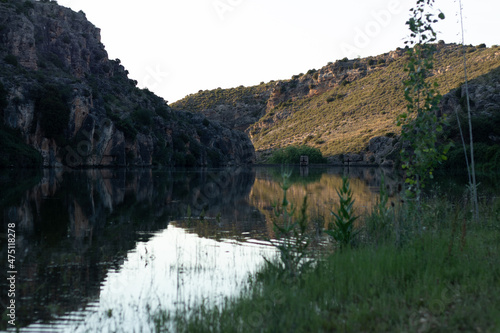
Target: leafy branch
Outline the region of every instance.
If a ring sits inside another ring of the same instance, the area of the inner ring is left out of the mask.
[[[342,177],[342,186],[337,192],[339,199],[339,206],[336,212],[330,211],[333,216],[333,222],[330,223],[325,233],[331,236],[336,241],[340,243],[341,249],[349,245],[351,245],[355,237],[359,232],[359,230],[355,228],[354,223],[359,217],[354,215],[354,199],[353,199],[349,181],[347,177]]]
[[[404,145],[401,151],[402,165],[406,172],[407,194],[411,197],[416,197],[420,202],[420,193],[427,180],[433,178],[433,170],[437,164],[447,159],[446,155],[451,144],[439,144],[438,137],[443,131],[443,126],[446,122],[446,116],[439,117],[439,104],[442,97],[438,91],[438,84],[428,80],[433,69],[433,57],[435,50],[435,46],[431,44],[437,40],[437,34],[431,25],[445,18],[443,13],[436,14],[433,8],[434,0],[418,0],[415,8],[410,9],[412,16],[406,23],[410,30],[410,39],[404,43],[412,45],[408,52],[408,61],[404,69],[408,74],[408,79],[404,82],[405,88],[405,99],[407,103],[406,111],[398,116],[397,125],[402,127],[402,140]]]

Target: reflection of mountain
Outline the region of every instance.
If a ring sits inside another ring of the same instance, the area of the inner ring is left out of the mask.
[[[221,228],[229,228],[232,223],[239,232],[252,228],[250,224],[242,223],[250,220],[249,215],[264,224],[262,216],[246,203],[255,177],[254,173],[241,169],[229,169],[222,172],[154,171],[149,169],[136,171],[100,169],[70,172],[66,173],[53,170],[44,170],[42,175],[34,178],[24,176],[19,179],[13,174],[0,174],[0,214],[4,231],[8,222],[17,224],[18,303],[17,316],[23,326],[38,320],[46,320],[84,307],[88,301],[98,298],[101,284],[110,268],[118,269],[125,260],[127,252],[135,248],[138,241],[148,241],[152,232],[165,229],[170,221],[185,215],[189,204],[195,215],[205,209],[207,218],[221,212]],[[6,247],[2,242],[2,257],[6,257]],[[1,285],[3,290],[6,279],[2,279]],[[0,327],[5,328],[4,321]]]
[[[80,309],[99,297],[100,287],[110,269],[120,269],[129,251],[136,248],[138,241],[148,241],[153,232],[165,229],[170,221],[177,220],[176,224],[199,236],[218,239],[227,238],[245,239],[272,235],[271,215],[273,203],[282,198],[279,179],[280,168],[230,168],[222,170],[198,169],[152,171],[148,169],[130,171],[119,169],[103,169],[66,172],[51,170],[30,174],[4,171],[0,173],[0,218],[5,231],[7,223],[17,223],[18,302],[17,315],[22,325]],[[292,178],[294,185],[288,190],[288,199],[300,206],[304,195],[309,195],[309,216],[323,215],[328,219],[329,211],[338,201],[335,189],[340,186],[342,170],[333,168],[316,169],[310,168],[308,172],[296,170]],[[373,203],[380,183],[381,169],[351,169],[349,173],[357,209],[361,211]],[[392,192],[397,186],[396,179],[386,174],[385,179]],[[190,207],[192,223],[182,222]],[[6,247],[3,241],[1,256],[6,258]],[[6,278],[1,280],[1,288],[5,287]],[[204,221],[198,221],[203,212]]]
[[[181,210],[185,218],[188,211],[188,205],[191,211],[192,223],[178,221],[177,225],[185,227],[203,237],[226,238],[238,238],[243,233],[262,233],[265,229],[265,217],[253,206],[249,204],[249,194],[255,181],[255,170],[241,167],[214,171],[210,170],[190,174],[189,193],[180,203]],[[203,221],[199,220],[200,214],[204,216]]]
[[[312,218],[322,216],[329,222],[330,210],[338,206],[338,196],[335,190],[342,186],[342,175],[346,174],[350,179],[351,188],[355,202],[355,208],[359,214],[372,207],[375,202],[379,191],[382,175],[384,175],[385,184],[389,191],[390,195],[394,195],[397,190],[398,178],[391,174],[392,170],[379,168],[353,168],[345,169],[339,167],[315,169],[310,168],[308,172],[298,168],[294,169],[291,178],[292,185],[287,192],[287,199],[299,209],[304,197],[308,195],[308,216]],[[271,214],[273,210],[272,205],[283,198],[283,190],[279,187],[281,168],[261,168],[257,170],[255,183],[250,194],[250,204],[256,207],[266,216],[269,230],[272,230]]]

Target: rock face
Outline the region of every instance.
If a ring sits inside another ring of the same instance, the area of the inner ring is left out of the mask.
[[[0,108],[1,126],[19,131],[23,141],[40,152],[45,167],[66,166],[75,167],[150,166],[154,164],[174,166],[211,166],[252,163],[255,157],[253,145],[246,135],[201,115],[172,110],[163,99],[148,91],[136,88],[137,82],[129,79],[126,71],[118,59],[110,60],[100,39],[100,30],[90,23],[83,12],[76,13],[53,2],[7,0],[0,2]]]
[[[468,83],[474,138],[476,144],[499,147],[500,141],[500,129],[498,125],[500,121],[500,66],[487,74],[472,80]],[[383,166],[392,166],[398,161],[401,144],[399,137],[391,133],[391,136],[379,136],[371,138],[366,149],[358,153],[336,155],[329,158],[331,164],[362,166],[378,165]],[[461,122],[461,126],[465,133],[465,139],[468,143],[468,124],[466,102],[466,92],[465,85],[462,85],[442,97],[438,116],[446,115],[449,123],[446,133],[448,138],[455,142],[456,149],[462,154],[461,140],[456,120],[457,114]],[[481,161],[484,156],[475,156]]]
[[[268,101],[273,91],[274,83],[262,84],[252,87],[240,87],[229,89],[221,89],[200,91],[196,94],[192,94],[177,102],[172,105],[173,108],[179,110],[186,110],[203,114],[209,118],[223,123],[234,129],[245,131],[252,125],[256,123],[266,112]]]
[[[295,75],[289,80],[272,81],[266,84],[262,83],[258,86],[248,87],[241,87],[230,89],[219,89],[212,91],[200,91],[196,94],[190,95],[172,105],[173,109],[186,110],[201,113],[210,118],[221,122],[232,128],[246,131],[251,137],[273,126],[275,122],[291,116],[294,112],[290,111],[275,113],[275,109],[285,106],[301,99],[323,94],[333,88],[362,78],[377,70],[382,65],[388,65],[404,55],[405,50],[399,50],[384,54],[377,57],[371,57],[364,62],[346,59],[329,64],[319,70],[311,70],[304,74]],[[265,115],[269,116],[264,121],[258,122]]]
[[[206,116],[247,132],[257,150],[257,159],[264,162],[275,150],[289,146],[307,145],[321,150],[331,164],[368,166],[389,166],[397,163],[400,147],[398,135],[402,128],[396,125],[396,118],[406,110],[406,101],[404,97],[404,81],[408,78],[405,70],[407,49],[399,49],[374,57],[338,60],[318,70],[313,69],[292,77],[288,80],[274,81],[247,88],[221,89],[199,92],[173,104],[173,108],[202,113]],[[450,119],[455,118],[455,108],[459,108],[460,116],[465,119],[465,88],[456,89],[463,81],[463,61],[464,49],[468,72],[470,97],[472,106],[474,136],[481,138],[479,142],[489,146],[500,143],[500,112],[499,81],[500,47],[468,46],[464,48],[460,45],[439,42],[434,53],[434,69],[431,76],[439,85],[438,91],[444,95],[438,117],[448,113]],[[456,123],[452,123],[446,134],[460,145],[462,141],[457,137],[458,127]],[[488,155],[495,148],[483,147]]]
[[[398,159],[401,146],[401,144],[398,137],[377,136],[372,138],[364,151],[357,153],[342,154],[333,156],[328,158],[329,163],[335,165],[362,166],[374,166],[393,167]]]

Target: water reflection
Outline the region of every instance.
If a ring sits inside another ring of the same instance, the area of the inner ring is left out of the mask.
[[[233,168],[220,170],[88,170],[67,172],[51,170],[30,174],[9,171],[0,173],[0,207],[2,223],[5,231],[7,223],[17,223],[18,302],[17,317],[21,326],[31,325],[34,332],[46,328],[50,331],[56,327],[32,323],[48,322],[56,317],[87,322],[94,310],[98,317],[109,310],[126,315],[129,308],[121,310],[113,306],[120,295],[127,295],[123,302],[138,296],[128,288],[138,281],[145,283],[140,302],[159,304],[166,308],[175,305],[191,306],[202,299],[216,300],[215,293],[220,297],[235,292],[244,279],[239,274],[247,275],[262,259],[261,253],[270,249],[253,240],[272,236],[271,205],[280,198],[280,168]],[[309,195],[309,214],[326,216],[336,202],[336,189],[341,183],[341,176],[346,170],[331,168],[294,170],[288,198],[297,204],[301,203],[304,195]],[[373,205],[382,174],[391,192],[396,192],[398,179],[382,169],[349,169],[349,175],[357,206],[361,210]],[[174,298],[170,284],[180,277],[169,275],[169,260],[173,258],[179,266],[175,270],[176,274],[182,271],[184,289],[176,291]],[[217,268],[224,258],[229,259],[225,265],[234,269],[208,284],[195,282],[194,277],[206,281],[226,268]],[[6,258],[6,244],[2,242],[2,258]],[[195,264],[190,261],[189,251],[194,252]],[[196,275],[203,271],[209,275]],[[2,330],[7,324],[2,322]]]
[[[350,168],[349,170],[341,168],[300,168],[291,169],[292,173],[290,180],[292,185],[287,192],[287,199],[297,206],[302,203],[304,196],[308,197],[308,207],[307,214],[313,220],[323,221],[325,228],[330,220],[330,210],[335,210],[339,202],[336,190],[342,186],[342,176],[348,176],[355,201],[356,214],[360,215],[371,209],[376,202],[382,179],[383,179],[390,197],[397,195],[400,178],[393,174],[390,169],[372,168]],[[265,215],[268,222],[268,232],[272,233],[272,226],[271,217],[273,213],[272,204],[282,198],[283,192],[280,186],[282,182],[282,170],[278,168],[262,168],[257,170],[255,183],[250,194],[250,203],[257,208]]]

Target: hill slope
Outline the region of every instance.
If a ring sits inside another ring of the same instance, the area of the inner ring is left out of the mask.
[[[331,63],[317,71],[312,69],[305,74],[296,75],[289,80],[274,82],[252,87],[199,92],[173,104],[173,108],[201,112],[209,117],[246,130],[262,159],[275,149],[291,145],[305,144],[319,148],[333,162],[340,162],[346,157],[360,164],[383,164],[386,157],[395,151],[396,140],[391,139],[401,130],[396,126],[396,116],[405,109],[404,90],[406,52],[402,48],[392,52],[374,57],[350,60],[346,59]],[[440,42],[436,47],[434,79],[439,83],[441,95],[450,94],[445,99],[451,112],[450,105],[458,105],[462,95],[457,96],[455,92],[463,83],[462,46]],[[498,73],[493,70],[500,67],[500,47],[487,48],[482,45],[477,47],[469,46],[466,53],[469,79],[473,80],[489,73]],[[500,112],[500,104],[496,99],[500,94],[494,87],[490,93],[479,98],[489,98],[490,109]],[[488,82],[481,85],[488,86]]]
[[[34,166],[40,163],[48,167],[65,165],[73,167],[149,166],[154,164],[183,166],[202,165],[210,166],[251,163],[254,158],[254,149],[248,137],[241,132],[232,130],[215,121],[209,121],[202,115],[172,110],[163,99],[146,90],[136,88],[137,82],[129,79],[127,72],[118,59],[110,60],[100,38],[100,30],[88,22],[83,12],[76,13],[51,1],[38,1],[2,0],[0,4],[0,120],[0,136],[3,144],[0,148],[0,166]]]

